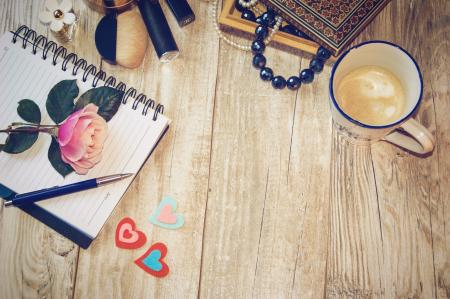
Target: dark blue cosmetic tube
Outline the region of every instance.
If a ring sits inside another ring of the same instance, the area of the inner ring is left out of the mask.
[[[158,0],[138,0],[138,6],[150,37],[157,54],[161,62],[168,62],[178,57],[179,51],[167,21]]]

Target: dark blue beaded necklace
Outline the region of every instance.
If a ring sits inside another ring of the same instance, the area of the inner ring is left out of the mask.
[[[276,14],[272,10],[268,10],[267,12],[258,17],[259,23],[255,31],[255,38],[251,45],[251,49],[254,55],[252,63],[255,68],[260,69],[260,78],[265,81],[271,81],[272,86],[276,89],[283,89],[286,87],[292,90],[296,90],[303,84],[307,84],[313,82],[315,74],[321,73],[323,69],[325,61],[331,57],[331,52],[322,46],[318,49],[315,56],[310,63],[309,68],[301,70],[298,76],[290,76],[287,81],[283,76],[274,76],[272,69],[266,66],[266,59],[263,54],[266,47],[264,40],[269,33],[268,27],[272,27],[275,23]]]

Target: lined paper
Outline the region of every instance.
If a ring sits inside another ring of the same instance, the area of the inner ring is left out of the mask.
[[[0,182],[18,193],[22,193],[118,173],[137,173],[169,124],[169,120],[160,114],[156,121],[152,121],[153,111],[149,111],[146,117],[142,115],[142,104],[135,110],[131,108],[133,99],[129,99],[127,105],[122,105],[117,113],[108,123],[108,136],[104,145],[102,161],[85,175],[70,174],[65,178],[55,171],[49,161],[47,155],[51,139],[49,135],[41,133],[36,143],[27,151],[16,155],[0,152]],[[53,124],[45,109],[45,103],[49,92],[54,85],[62,80],[70,80],[77,79],[77,84],[80,90],[79,96],[92,87],[92,82],[82,82],[81,75],[73,76],[70,67],[65,73],[61,69],[61,59],[55,67],[49,54],[47,61],[42,59],[39,51],[35,56],[31,52],[31,45],[24,50],[19,42],[12,44],[12,33],[6,33],[0,40],[0,128],[5,128],[13,122],[22,121],[17,113],[18,102],[23,99],[31,99],[39,105],[42,117],[41,124]],[[129,178],[120,182],[70,195],[45,200],[37,203],[43,208],[81,230],[94,239],[133,179]],[[2,143],[6,136],[2,136]]]

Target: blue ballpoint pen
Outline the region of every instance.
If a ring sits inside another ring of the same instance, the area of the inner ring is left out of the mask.
[[[91,179],[63,186],[57,186],[27,193],[19,194],[15,196],[10,200],[5,200],[4,203],[5,207],[14,206],[20,206],[51,198],[81,191],[102,186],[111,183],[127,178],[134,174],[129,173],[127,174],[119,174],[101,177],[95,179]]]

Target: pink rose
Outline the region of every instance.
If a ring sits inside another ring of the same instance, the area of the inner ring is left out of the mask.
[[[95,165],[101,160],[103,147],[107,134],[107,123],[102,117],[97,114],[98,108],[95,104],[89,104],[83,108],[73,113],[64,121],[60,124],[58,134],[58,142],[60,146],[62,160],[72,166],[76,173],[81,174],[85,174]]]

